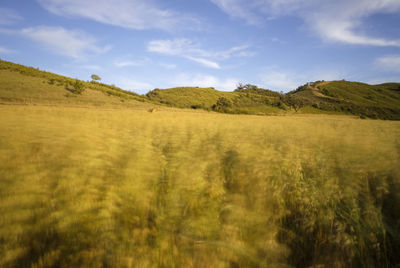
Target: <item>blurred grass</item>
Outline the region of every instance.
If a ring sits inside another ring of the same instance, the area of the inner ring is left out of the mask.
[[[359,120],[344,116],[310,115],[267,117],[169,110],[152,113],[142,110],[117,110],[32,106],[0,106],[0,267],[285,267],[289,266],[350,267],[386,267],[399,265],[400,233],[400,122]]]

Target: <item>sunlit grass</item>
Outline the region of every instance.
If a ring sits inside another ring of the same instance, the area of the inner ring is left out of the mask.
[[[383,267],[398,264],[400,204],[400,126],[399,122],[361,120],[338,116],[284,116],[274,117],[244,116],[182,111],[162,111],[151,113],[146,111],[86,109],[82,108],[14,107],[0,106],[0,267],[271,267],[324,265],[328,267]]]

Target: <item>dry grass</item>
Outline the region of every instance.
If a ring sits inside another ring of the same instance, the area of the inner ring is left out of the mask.
[[[161,110],[152,114],[145,109],[136,111],[32,106],[0,106],[0,267],[273,267],[322,265],[328,267],[370,266],[382,267],[398,264],[400,193],[400,126],[400,122],[361,120],[337,116],[262,117],[229,115],[200,112]]]

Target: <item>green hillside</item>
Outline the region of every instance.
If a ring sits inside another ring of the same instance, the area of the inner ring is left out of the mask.
[[[282,95],[276,92],[255,87],[251,85],[243,85],[233,92],[229,92],[219,91],[212,88],[186,87],[182,87],[167,89],[156,89],[150,92],[146,95],[149,100],[174,107],[185,108],[212,110],[219,112],[229,113],[252,114],[281,114],[286,112],[285,106],[280,100]]]
[[[312,113],[346,114],[359,116],[363,118],[385,119],[400,120],[400,83],[389,83],[378,85],[370,85],[363,83],[356,82],[338,81],[327,82],[323,81],[317,81],[299,87],[297,90],[284,94],[261,88],[251,85],[239,85],[237,89],[233,92],[224,92],[209,88],[187,87],[164,89],[156,89],[150,92],[146,95],[149,100],[162,104],[182,108],[200,108],[219,112],[232,113],[261,114]]]
[[[146,96],[152,101],[181,108],[211,108],[213,104],[215,104],[220,97],[224,97],[230,99],[234,98],[237,95],[230,92],[224,92],[218,91],[213,88],[187,87],[176,87],[178,88],[162,89],[155,89],[149,92]]]
[[[371,85],[359,82],[339,81],[333,81],[329,82],[323,81],[316,82],[307,84],[288,94],[298,98],[301,97],[309,102],[305,105],[310,105],[324,111],[333,111],[358,115],[365,117],[383,119],[391,119],[400,120],[400,83],[388,83],[376,85]]]

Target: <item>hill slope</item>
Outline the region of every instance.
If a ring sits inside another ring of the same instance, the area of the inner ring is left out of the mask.
[[[285,112],[284,105],[281,105],[281,94],[269,90],[261,89],[248,85],[231,92],[218,91],[213,88],[186,87],[182,87],[166,89],[156,89],[146,94],[147,98],[152,101],[158,103],[181,108],[187,108],[213,110],[218,112],[233,113],[256,114],[272,114],[283,113]]]
[[[270,90],[262,89],[252,85],[241,85],[233,92],[224,92],[218,91],[212,88],[196,88],[192,87],[163,89],[157,89],[152,91],[147,94],[147,98],[158,103],[181,108],[201,108],[220,112],[233,113],[263,114],[292,113],[324,113],[349,114],[372,118],[400,120],[400,83],[389,83],[378,85],[369,85],[364,83],[343,81],[333,81],[329,82],[321,81],[309,83],[300,87],[296,90],[285,94],[281,94]]]
[[[310,105],[324,111],[333,111],[353,114],[372,118],[387,119],[391,119],[400,120],[400,83],[388,83],[376,85],[370,85],[365,83],[342,81],[333,81],[329,82],[323,81],[318,81],[313,83],[309,83],[288,94],[297,98],[302,98],[308,101],[305,105]]]
[[[132,107],[154,106],[142,96],[132,92],[123,90],[113,86],[95,82],[86,82],[47,72],[38,69],[0,60],[0,103],[5,104],[33,104],[56,105],[81,106]],[[74,82],[79,81],[83,86],[85,90],[80,94],[75,94],[74,89]]]
[[[235,96],[230,92],[224,92],[218,91],[213,88],[186,87],[176,87],[178,88],[162,89],[155,89],[149,92],[146,96],[151,100],[163,104],[170,105],[181,108],[211,108],[212,105],[215,104],[220,97],[225,97],[231,99]]]
[[[355,115],[365,118],[400,120],[400,83],[388,83],[377,85],[369,85],[364,83],[343,81],[320,81],[308,83],[289,93],[283,94],[251,85],[239,85],[235,91],[231,92],[218,91],[213,88],[183,87],[164,89],[155,89],[144,96],[112,86],[103,83],[82,81],[44,71],[38,69],[0,60],[0,103],[7,104],[35,104],[85,106],[142,107],[150,107],[156,105],[172,106],[172,107],[210,110],[227,113],[267,115],[276,114],[299,113],[327,113]],[[81,94],[76,94],[74,87],[75,83],[80,83],[86,90]]]

